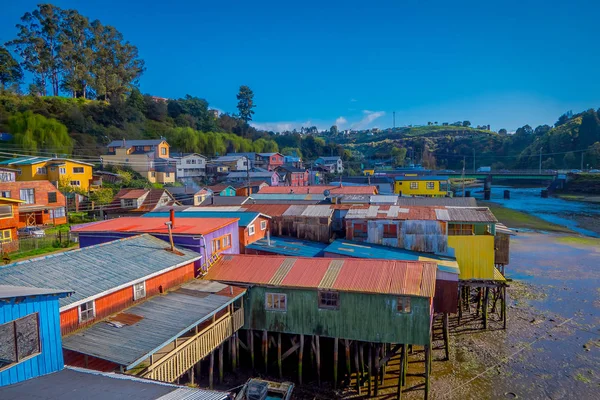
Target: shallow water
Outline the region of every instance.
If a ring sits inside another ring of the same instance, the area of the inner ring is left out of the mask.
[[[491,196],[491,201],[500,204],[505,207],[533,215],[552,223],[564,226],[583,235],[594,237],[600,237],[600,223],[597,230],[586,229],[581,223],[581,218],[597,217],[600,221],[600,204],[586,202],[566,200],[557,197],[541,198],[541,190],[546,188],[540,187],[517,187],[496,185],[492,185]],[[472,188],[471,195],[479,200],[483,200],[483,191],[479,188]],[[503,198],[504,190],[510,190],[511,199],[507,200]],[[462,195],[457,192],[457,196]]]

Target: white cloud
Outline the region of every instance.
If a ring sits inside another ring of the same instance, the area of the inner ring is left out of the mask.
[[[348,123],[347,119],[345,117],[341,116],[335,120],[335,125],[339,128],[340,128]]]
[[[350,102],[357,102],[358,100],[354,98],[352,98],[351,97]]]
[[[383,111],[377,111],[363,110],[363,118],[356,122],[351,125],[351,129],[364,129],[373,128],[372,123],[379,118],[383,117],[386,113]]]

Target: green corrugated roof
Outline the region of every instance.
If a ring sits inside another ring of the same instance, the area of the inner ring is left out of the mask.
[[[48,161],[53,159],[51,158],[47,158],[31,156],[29,157],[20,157],[7,160],[3,161],[0,162],[0,165],[30,165]]]

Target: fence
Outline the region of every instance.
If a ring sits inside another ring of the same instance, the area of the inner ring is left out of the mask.
[[[47,233],[41,237],[23,236],[19,236],[16,246],[13,242],[5,248],[0,243],[0,254],[4,254],[5,250],[7,253],[7,258],[5,262],[18,258],[25,253],[35,253],[35,250],[40,250],[39,254],[53,251],[54,249],[58,250],[62,248],[66,248],[75,244],[76,239],[70,232],[60,231]],[[18,250],[14,250],[15,246]]]

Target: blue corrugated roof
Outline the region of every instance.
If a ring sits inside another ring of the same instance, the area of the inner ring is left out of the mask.
[[[395,180],[400,181],[445,181],[449,180],[449,176],[439,176],[426,175],[422,176],[396,176]]]
[[[307,241],[290,238],[276,237],[271,237],[269,246],[268,239],[264,238],[246,246],[247,249],[269,252],[276,254],[292,256],[313,257],[321,257],[327,245],[322,243],[317,242]]]
[[[186,249],[177,249],[184,255],[179,255],[166,250],[167,243],[150,235],[146,234],[92,246],[15,263],[0,267],[0,284],[55,289],[74,290],[76,294],[59,300],[60,307],[72,306],[90,298],[164,270],[200,259],[200,254]]]
[[[343,255],[356,258],[385,259],[394,260],[417,261],[427,258],[433,261],[439,261],[437,270],[458,274],[459,268],[443,264],[453,263],[456,262],[456,258],[447,256],[442,256],[429,253],[416,252],[399,248],[385,246],[375,244],[338,239],[324,249],[324,253],[330,253]]]
[[[180,212],[175,212],[175,217],[188,218],[239,218],[238,225],[242,227],[247,227],[261,214],[256,212],[233,212],[211,211],[182,211]],[[142,216],[146,217],[160,217],[164,218],[169,216],[169,212],[150,212]]]

